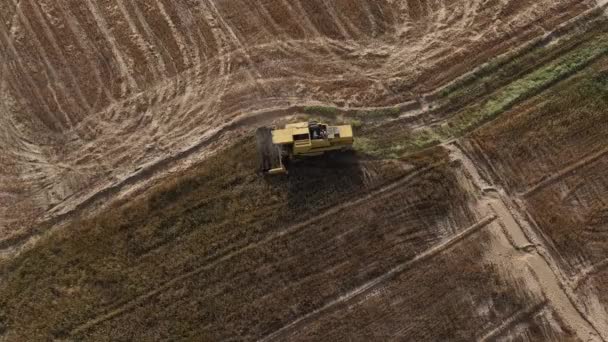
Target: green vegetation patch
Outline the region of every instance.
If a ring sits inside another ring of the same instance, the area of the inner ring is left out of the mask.
[[[597,17],[594,17],[571,30],[553,44],[544,44],[542,38],[538,41],[533,41],[514,53],[508,53],[491,61],[479,69],[443,89],[438,96],[441,101],[440,106],[452,108],[462,105],[469,101],[496,89],[548,62],[557,58],[565,53],[574,49],[580,45],[593,39],[598,35],[606,34],[607,20],[600,11]]]
[[[534,71],[522,78],[504,87],[481,104],[468,108],[449,119],[436,131],[445,139],[459,136],[469,131],[483,123],[494,118],[498,115],[509,109],[514,105],[541,92],[556,83],[570,76],[588,66],[594,61],[608,53],[608,36],[603,35],[585,44],[554,61]]]
[[[329,106],[306,106],[303,111],[307,114],[311,115],[330,116],[334,116],[338,114],[338,108]]]
[[[464,135],[489,121],[494,119],[517,104],[542,92],[558,82],[567,78],[580,71],[608,53],[608,35],[600,31],[593,31],[592,38],[580,44],[566,53],[498,89],[484,99],[481,103],[471,104],[444,120],[425,127],[412,129],[394,122],[381,125],[379,129],[367,130],[361,129],[359,139],[364,138],[363,143],[356,145],[368,153],[377,157],[394,158],[418,151]],[[459,90],[452,94],[462,94]]]

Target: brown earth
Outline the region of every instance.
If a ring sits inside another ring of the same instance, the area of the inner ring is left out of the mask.
[[[217,340],[608,341],[607,178],[608,21],[604,17],[605,3],[590,1],[463,0],[213,1],[10,0],[0,3],[0,215],[0,341],[89,340]],[[288,177],[266,178],[258,174],[253,129],[259,125],[312,117],[353,123],[358,143],[356,152],[297,162]]]
[[[143,169],[201,144],[214,130],[249,113],[270,108],[318,102],[343,106],[379,106],[411,101],[497,55],[553,27],[591,6],[589,1],[433,1],[429,2],[409,1],[211,1],[174,3],[167,1],[26,1],[4,1],[0,29],[2,65],[0,88],[3,110],[0,139],[5,151],[1,164],[0,201],[5,204],[0,221],[4,237],[10,237],[43,220],[69,211],[104,189],[118,186]],[[196,150],[195,159],[208,154],[209,146],[204,151]]]

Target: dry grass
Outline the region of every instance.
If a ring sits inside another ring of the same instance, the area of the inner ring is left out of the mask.
[[[538,305],[543,300],[531,296],[503,278],[493,265],[482,262],[488,236],[487,232],[482,231],[478,234],[470,237],[454,247],[439,254],[428,262],[416,264],[386,282],[370,293],[362,295],[309,323],[306,329],[294,329],[293,333],[284,339],[293,341],[328,340],[340,340],[345,336],[360,336],[366,340],[398,341],[402,340],[415,341],[469,341],[478,339],[483,333],[496,327],[496,323],[504,320],[520,311]],[[522,331],[527,331],[531,327],[524,327]],[[549,337],[545,334],[538,337]]]
[[[486,160],[492,161],[495,178],[513,192],[523,192],[551,177],[558,177],[527,197],[530,210],[542,229],[550,238],[572,275],[587,264],[598,262],[603,259],[608,248],[605,217],[606,207],[603,200],[607,193],[607,182],[605,178],[606,158],[601,156],[586,165],[575,166],[582,160],[600,152],[608,146],[607,132],[608,128],[606,110],[608,106],[608,75],[605,70],[608,65],[608,59],[604,58],[577,76],[545,92],[543,96],[527,102],[507,113],[500,119],[474,133],[471,140],[481,148]],[[573,166],[575,171],[560,175]]]
[[[252,138],[248,138],[217,155],[195,169],[151,190],[147,194],[120,207],[113,207],[96,217],[74,223],[59,233],[53,235],[3,268],[6,278],[0,289],[0,316],[11,337],[22,339],[42,339],[48,336],[65,336],[79,324],[161,286],[172,279],[219,260],[296,223],[313,217],[326,208],[356,196],[404,174],[401,163],[366,160],[363,167],[356,156],[302,163],[292,171],[289,179],[267,179],[255,173],[256,163]],[[220,281],[231,274],[236,285],[246,273],[252,276],[270,267],[265,262],[283,255],[287,268],[273,273],[274,277],[305,277],[306,270],[297,271],[295,260],[305,262],[306,258],[323,257],[323,253],[311,254],[295,252],[300,243],[279,251],[273,243],[226,264],[222,264],[184,282],[200,286],[184,299],[189,302],[213,293],[213,284],[227,286],[222,292],[233,287],[232,281]],[[217,311],[217,316],[199,316],[201,307],[179,311],[191,316],[187,328],[196,331],[212,323],[216,328],[223,325],[219,318],[230,321],[235,309],[251,301],[245,292],[234,292],[233,303]],[[302,242],[318,247],[324,244],[323,234],[335,233],[350,226],[337,223],[313,230]],[[446,177],[439,168],[418,181],[421,194],[434,192],[432,182]],[[440,152],[412,159],[410,168],[434,163],[446,157]],[[372,229],[358,239],[359,243],[378,237],[379,252],[383,250],[381,236]],[[128,324],[116,333],[124,338],[126,331],[145,333],[137,326]],[[163,311],[153,299],[146,304],[146,309],[161,315]],[[258,329],[270,329],[270,318],[261,314]],[[231,333],[241,334],[241,329],[254,323],[244,319],[234,319],[234,324],[245,324]],[[293,294],[293,300],[300,301],[309,288]],[[270,283],[250,289],[261,295]],[[271,297],[276,308],[283,307],[280,297]],[[424,210],[438,211],[441,206],[426,204]],[[182,296],[183,289],[175,288],[167,293]],[[447,195],[432,195],[439,198],[448,206]],[[255,278],[243,283],[255,285],[260,279]],[[312,306],[319,305],[326,297],[320,297]],[[212,283],[199,284],[201,276]],[[365,217],[347,219],[349,224]],[[219,331],[207,331],[218,338]],[[350,277],[347,268],[343,277]],[[336,260],[327,254],[327,260]]]

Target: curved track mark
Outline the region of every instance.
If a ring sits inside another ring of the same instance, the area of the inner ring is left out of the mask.
[[[63,106],[62,101],[59,99],[57,91],[58,88],[63,90],[63,94],[66,99],[70,97],[65,90],[64,84],[59,77],[44,48],[42,43],[31,25],[29,18],[24,14],[19,4],[16,0],[12,0],[16,7],[16,11],[22,24],[23,24],[32,38],[32,41],[38,51],[44,62],[45,72],[47,83],[46,87],[52,95],[53,99],[64,119],[61,125],[65,128],[69,128],[73,126],[69,113]]]
[[[138,89],[138,85],[132,76],[126,63],[123,55],[118,45],[114,36],[108,26],[107,22],[100,12],[93,0],[84,0],[87,7],[93,16],[99,28],[110,45],[119,67],[121,71],[122,76],[126,78],[126,84],[122,84],[122,90],[121,90],[123,97],[129,91],[135,91]]]

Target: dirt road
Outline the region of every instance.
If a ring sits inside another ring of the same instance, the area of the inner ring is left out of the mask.
[[[500,229],[494,229],[493,249],[488,252],[489,257],[496,263],[503,266],[505,274],[509,274],[523,280],[529,289],[539,289],[549,305],[554,309],[567,326],[574,330],[579,338],[584,341],[607,341],[605,335],[608,330],[606,326],[595,326],[593,322],[605,321],[605,317],[586,317],[583,313],[582,305],[573,292],[572,285],[566,279],[558,265],[532,227],[524,220],[527,215],[518,212],[515,217],[513,213],[516,208],[501,189],[496,187],[482,179],[475,164],[456,144],[449,146],[453,160],[461,162],[465,171],[483,195],[479,204],[483,213],[488,209],[497,216]],[[483,206],[488,206],[484,211]]]

